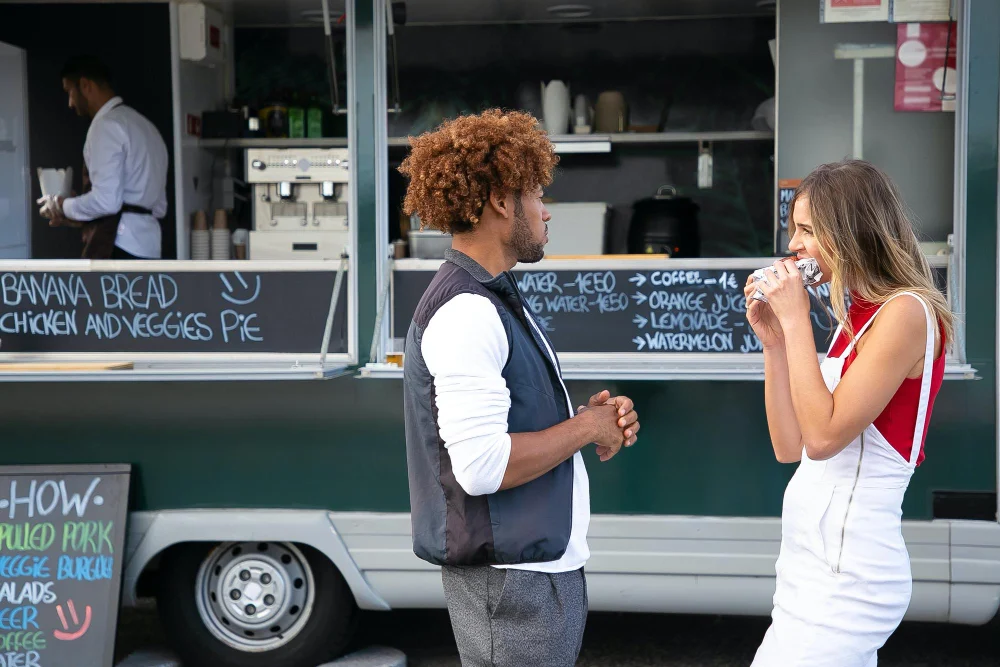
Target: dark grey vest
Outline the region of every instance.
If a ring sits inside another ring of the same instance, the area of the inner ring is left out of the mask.
[[[493,277],[474,260],[454,250],[448,250],[445,260],[418,304],[406,339],[404,363],[404,412],[414,554],[424,560],[441,565],[513,564],[556,560],[564,554],[570,537],[572,520],[573,464],[572,457],[530,483],[488,495],[469,497],[455,480],[449,456],[439,433],[432,380],[421,353],[421,339],[428,322],[441,306],[460,293],[480,294],[495,304],[509,342],[509,357],[502,374],[510,393],[511,405],[508,415],[508,433],[538,432],[570,418],[566,395],[559,379],[559,369],[545,352],[545,343],[525,316],[523,301],[512,274],[506,273]]]

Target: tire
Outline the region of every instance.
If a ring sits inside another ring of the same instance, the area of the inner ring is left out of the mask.
[[[217,544],[189,543],[176,546],[163,555],[157,591],[157,602],[163,628],[186,667],[314,667],[337,657],[352,639],[357,605],[339,570],[323,554],[309,547],[275,542],[229,543]]]

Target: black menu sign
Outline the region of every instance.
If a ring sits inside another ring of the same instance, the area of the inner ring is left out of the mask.
[[[731,267],[651,270],[647,269],[551,270],[513,271],[527,306],[560,353],[620,353],[749,354],[762,352],[761,343],[747,322],[744,287],[750,269]],[[431,270],[395,271],[393,278],[393,337],[405,337],[416,305],[436,272]],[[829,283],[807,288],[810,296],[810,318],[818,351],[826,353],[837,325],[830,299]],[[933,270],[939,289],[945,291],[946,268]]]
[[[89,465],[85,466],[24,466],[0,467],[0,667],[111,667],[113,663],[129,493],[130,465]]]
[[[514,272],[527,306],[550,337],[557,352],[604,353],[753,353],[762,351],[759,341],[747,323],[743,287],[751,269],[713,268],[709,269],[637,270],[551,270]],[[403,337],[420,297],[434,275],[432,271],[398,271],[394,277],[394,299],[393,336]],[[817,346],[824,352],[837,325],[829,301],[829,285],[810,288],[811,316]]]
[[[288,271],[243,271],[110,272],[16,271],[0,273],[0,336],[3,352],[124,353],[320,353],[337,271]],[[331,354],[347,351],[348,280],[343,278],[329,346]]]

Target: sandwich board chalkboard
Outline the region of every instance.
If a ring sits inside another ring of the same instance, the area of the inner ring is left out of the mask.
[[[131,469],[129,465],[59,465],[55,466],[0,466],[0,667],[112,667],[118,618]]]

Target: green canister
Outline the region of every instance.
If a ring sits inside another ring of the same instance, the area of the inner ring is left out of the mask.
[[[289,138],[305,138],[305,112],[303,108],[298,106],[289,107]]]
[[[307,112],[307,136],[310,138],[321,138],[323,135],[323,111],[321,107],[313,104],[308,107]]]

